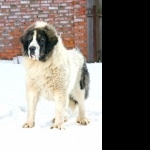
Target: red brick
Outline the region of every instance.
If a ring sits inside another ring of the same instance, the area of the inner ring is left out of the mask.
[[[2,5],[1,8],[6,9],[10,8],[10,5]]]
[[[61,3],[65,0],[55,0],[52,2],[57,3]]]
[[[40,7],[40,4],[30,4],[30,7]]]
[[[58,7],[56,7],[52,6],[54,7],[49,7],[49,10],[58,10]]]
[[[38,17],[43,18],[47,18],[48,16],[48,14],[41,14],[39,15],[38,16]]]
[[[21,1],[20,4],[30,4],[30,1],[26,0],[27,1]]]
[[[48,3],[48,1],[47,0],[45,1],[41,1],[41,3]]]
[[[7,0],[7,1],[10,1],[11,2],[16,0]],[[4,0],[1,1],[4,1]],[[6,1],[6,0],[5,1]]]
[[[72,2],[72,0],[64,0],[64,2]]]
[[[66,9],[62,10],[58,10],[58,13],[68,13],[68,10],[64,10]]]
[[[53,0],[47,0],[48,3],[52,3]]]
[[[51,5],[49,4],[41,4],[41,6],[48,7]]]

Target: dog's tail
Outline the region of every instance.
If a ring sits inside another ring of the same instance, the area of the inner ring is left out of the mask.
[[[69,103],[69,107],[74,113],[76,110],[78,102],[76,101],[71,97],[70,98]]]
[[[88,70],[86,63],[85,61],[82,68],[80,83],[80,89],[82,89],[80,90],[85,89],[85,98],[86,100],[89,94],[89,88],[90,78]]]

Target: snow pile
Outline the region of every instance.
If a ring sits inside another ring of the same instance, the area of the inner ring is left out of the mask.
[[[44,150],[48,150],[52,149],[57,150],[63,149],[68,150],[101,150],[102,148],[102,63],[95,63],[87,64],[90,74],[90,89],[89,98],[85,102],[86,113],[87,117],[92,121],[88,126],[83,126],[77,123],[76,124],[77,113],[76,111],[73,115],[70,111],[68,122],[65,123],[66,130],[50,129],[54,115],[55,107],[53,101],[48,101],[44,99],[40,100],[37,106],[35,122],[35,127],[30,129],[25,129],[21,127],[26,120],[27,112],[26,100],[25,95],[25,72],[24,68],[22,64],[5,63],[0,60],[0,149],[5,150],[15,149],[16,150],[33,149]]]

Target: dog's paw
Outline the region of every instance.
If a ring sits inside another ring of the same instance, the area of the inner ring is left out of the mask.
[[[33,128],[35,124],[34,122],[32,123],[25,123],[23,126],[23,128]]]
[[[67,122],[68,120],[66,116],[64,119],[64,122]],[[55,123],[55,118],[53,118],[52,122]]]
[[[83,125],[87,125],[91,122],[86,118],[82,118],[78,117],[77,122],[78,123],[79,123]]]
[[[51,129],[56,128],[60,130],[65,129],[63,125],[64,124],[55,124],[51,126]]]

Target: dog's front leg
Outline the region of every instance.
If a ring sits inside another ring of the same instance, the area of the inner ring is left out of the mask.
[[[24,123],[23,128],[30,128],[34,127],[35,123],[35,113],[37,104],[39,97],[39,93],[37,89],[38,88],[30,88],[28,86],[26,92],[27,96],[26,95],[27,99],[28,113],[26,123]]]
[[[51,130],[53,128],[57,128],[61,130],[61,129],[65,129],[64,126],[64,121],[65,117],[66,109],[68,105],[69,99],[67,95],[66,96],[62,95],[58,95],[54,100],[55,100],[55,121],[54,125],[51,126]]]

